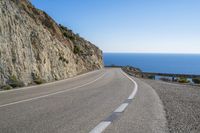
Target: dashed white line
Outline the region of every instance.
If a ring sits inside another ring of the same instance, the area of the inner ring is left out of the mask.
[[[106,121],[104,121],[100,123],[93,129],[88,133],[101,133],[113,122],[110,120]],[[138,86],[137,83],[124,72],[121,70],[121,71],[127,78],[133,82],[135,86],[134,87],[133,91],[129,96],[127,100],[133,100],[133,99],[135,96],[138,90]],[[122,104],[111,114],[112,117],[112,114],[120,113],[124,112],[127,107],[128,107],[129,103],[126,103],[126,102]]]
[[[114,112],[115,113],[120,113],[124,112],[124,111],[127,107],[129,104],[128,103],[124,103],[120,105]]]
[[[109,121],[106,121],[99,123],[93,130],[88,133],[101,133],[112,123]]]
[[[27,99],[14,102],[6,104],[0,105],[0,108],[8,106],[13,105],[20,103],[22,103],[35,100],[51,96],[58,94],[59,94],[70,91],[83,87],[93,83],[102,78],[105,74],[106,73],[103,74],[98,78],[92,81],[87,83],[80,86],[77,86],[70,89],[59,91],[57,91],[57,92],[44,95],[32,98]]]

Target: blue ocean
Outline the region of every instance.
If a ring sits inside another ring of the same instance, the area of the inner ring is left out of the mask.
[[[169,73],[176,74],[191,74],[200,75],[200,54],[154,54],[128,53],[104,53],[104,63],[106,66],[111,65],[116,65],[125,66],[130,65],[141,69],[142,71],[147,72]]]

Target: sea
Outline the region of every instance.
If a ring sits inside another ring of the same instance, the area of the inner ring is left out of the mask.
[[[185,74],[200,75],[200,54],[165,54],[139,53],[104,53],[104,62],[105,66],[115,65],[120,66],[127,66],[127,65],[139,68],[144,72],[153,72],[160,73],[179,74]]]

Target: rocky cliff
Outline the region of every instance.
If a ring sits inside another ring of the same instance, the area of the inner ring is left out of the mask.
[[[4,84],[8,83],[12,80],[22,81],[26,85],[34,83],[35,80],[51,81],[63,79],[74,76],[78,74],[101,68],[103,67],[102,55],[102,51],[94,45],[82,38],[75,34],[70,30],[63,26],[59,25],[50,17],[44,12],[40,10],[35,8],[31,3],[26,0],[0,0],[0,84]]]

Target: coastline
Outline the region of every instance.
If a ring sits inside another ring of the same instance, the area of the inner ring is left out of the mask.
[[[104,66],[108,68],[111,67],[109,68],[117,67],[115,68],[120,68],[124,71],[131,76],[133,76],[139,78],[155,80],[166,81],[164,82],[172,83],[183,84],[187,85],[200,86],[200,83],[196,83],[192,80],[195,79],[196,79],[200,81],[200,75],[186,74],[178,74],[162,73],[158,73],[144,72],[139,68],[138,68],[131,66],[117,66],[114,65],[110,66]],[[182,79],[185,81],[180,81]]]

